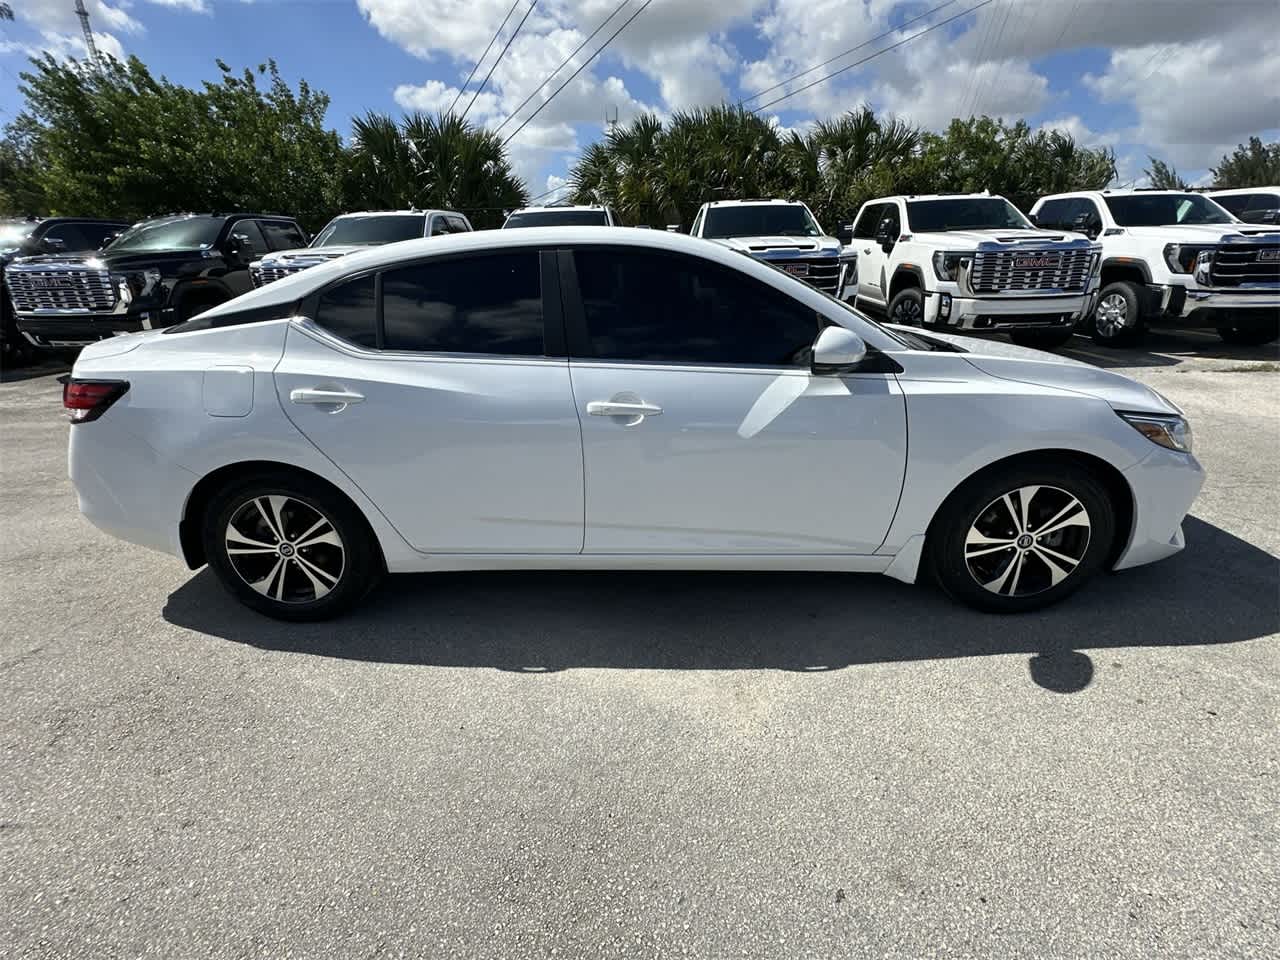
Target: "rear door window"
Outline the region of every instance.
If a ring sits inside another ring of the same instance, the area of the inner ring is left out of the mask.
[[[255,220],[240,220],[233,224],[230,231],[230,235],[240,235],[246,238],[253,254],[260,256],[268,251],[266,241]]]
[[[376,322],[375,277],[371,274],[344,282],[325,291],[319,299],[314,320],[316,324],[338,337],[356,345],[372,348],[377,345]]]

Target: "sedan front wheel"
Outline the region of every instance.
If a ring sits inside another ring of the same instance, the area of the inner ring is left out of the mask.
[[[953,598],[985,611],[1008,613],[1032,610],[1057,602],[1072,593],[1103,566],[1114,539],[1115,512],[1105,488],[1090,471],[1075,464],[1049,463],[1021,465],[1005,472],[990,472],[964,485],[944,507],[929,536],[929,557],[937,582]]]

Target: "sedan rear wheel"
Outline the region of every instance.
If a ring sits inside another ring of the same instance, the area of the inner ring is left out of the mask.
[[[951,497],[930,533],[930,557],[937,580],[949,595],[970,605],[993,612],[1017,612],[1045,606],[1068,596],[1103,565],[1114,537],[1115,513],[1105,488],[1091,472],[1075,464],[1021,465],[1005,473],[989,473],[966,484]]]
[[[265,614],[285,620],[316,620],[334,616],[361,599],[378,579],[382,564],[370,530],[354,507],[340,495],[316,483],[286,474],[260,477],[238,483],[215,497],[206,514],[204,530],[206,556],[225,587],[245,604]]]

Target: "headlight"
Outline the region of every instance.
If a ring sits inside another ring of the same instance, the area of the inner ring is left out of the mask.
[[[933,254],[932,262],[935,273],[939,280],[955,281],[958,268],[973,254],[968,252],[946,252],[940,251]]]
[[[1118,414],[1139,432],[1155,443],[1168,449],[1191,454],[1193,446],[1192,428],[1185,418],[1173,415],[1122,413]]]
[[[1212,248],[1208,249],[1202,246],[1192,246],[1180,244],[1167,244],[1164,248],[1164,257],[1171,270],[1177,273],[1191,273],[1196,266],[1197,258],[1204,253],[1211,256]]]

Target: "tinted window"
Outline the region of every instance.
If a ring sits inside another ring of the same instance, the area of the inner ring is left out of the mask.
[[[882,217],[886,204],[872,204],[864,208],[855,225],[853,233],[854,237],[860,239],[873,239]]]
[[[1052,228],[1058,227],[1067,221],[1067,210],[1070,201],[1064,199],[1044,201],[1036,215],[1036,219],[1040,226]]]
[[[912,201],[907,201],[907,214],[911,230],[917,232],[942,232],[950,230],[981,229],[1015,229],[1030,228],[1030,222],[1011,204],[1001,197],[974,197],[964,198]]]
[[[562,225],[609,225],[605,210],[567,210],[518,211],[509,216],[503,226],[505,228],[517,228]]]
[[[375,280],[373,274],[348,281],[321,294],[316,312],[315,323],[339,337],[357,345],[368,347],[376,347]]]
[[[42,240],[56,241],[62,243],[61,250],[68,252],[95,248],[96,244],[91,245],[82,232],[79,224],[64,223],[55,225],[48,229],[43,236]]]
[[[544,354],[542,306],[538,252],[530,250],[490,256],[480,256],[424,263],[385,272],[383,276],[384,345],[390,349],[418,351],[537,356]]]
[[[1199,194],[1135,194],[1123,196],[1108,196],[1104,198],[1116,222],[1122,226],[1159,226],[1179,224],[1214,224],[1231,222],[1228,214],[1212,201]]]
[[[1100,226],[1100,218],[1095,205],[1091,199],[1078,197],[1046,201],[1038,216],[1041,226],[1053,229],[1066,230],[1075,230]]]
[[[1226,209],[1234,215],[1239,216],[1248,206],[1249,201],[1252,195],[1246,194],[1238,194],[1227,196],[1216,196],[1213,198],[1218,204]]]
[[[450,215],[445,218],[454,233],[458,233],[471,232],[471,226],[463,217]]]
[[[822,231],[807,209],[799,204],[755,204],[749,205],[710,208],[706,211],[703,235],[708,238],[718,238],[768,236],[814,237],[822,235]]]
[[[784,294],[737,271],[692,256],[607,248],[576,251],[574,255],[592,353],[599,358],[647,361],[754,364],[778,366],[808,363],[808,350],[818,331],[817,313]]]
[[[1249,199],[1248,210],[1252,211],[1267,210],[1274,210],[1280,207],[1280,194],[1258,193],[1249,195]]]
[[[465,225],[456,217],[438,215],[433,218],[431,232],[433,236],[450,234],[463,232],[467,232]]]
[[[326,225],[313,241],[312,246],[345,245],[378,245],[423,237],[425,228],[426,215],[354,215],[337,218]]]
[[[96,224],[84,223],[79,225],[81,231],[87,244],[86,249],[98,249],[107,238],[122,232],[128,227],[124,224]]]
[[[271,250],[282,250],[299,248],[307,245],[306,237],[296,224],[283,221],[259,221],[259,225]]]
[[[254,254],[259,255],[268,251],[265,239],[255,220],[241,220],[235,222],[230,229],[228,237],[238,235],[246,238]]]

